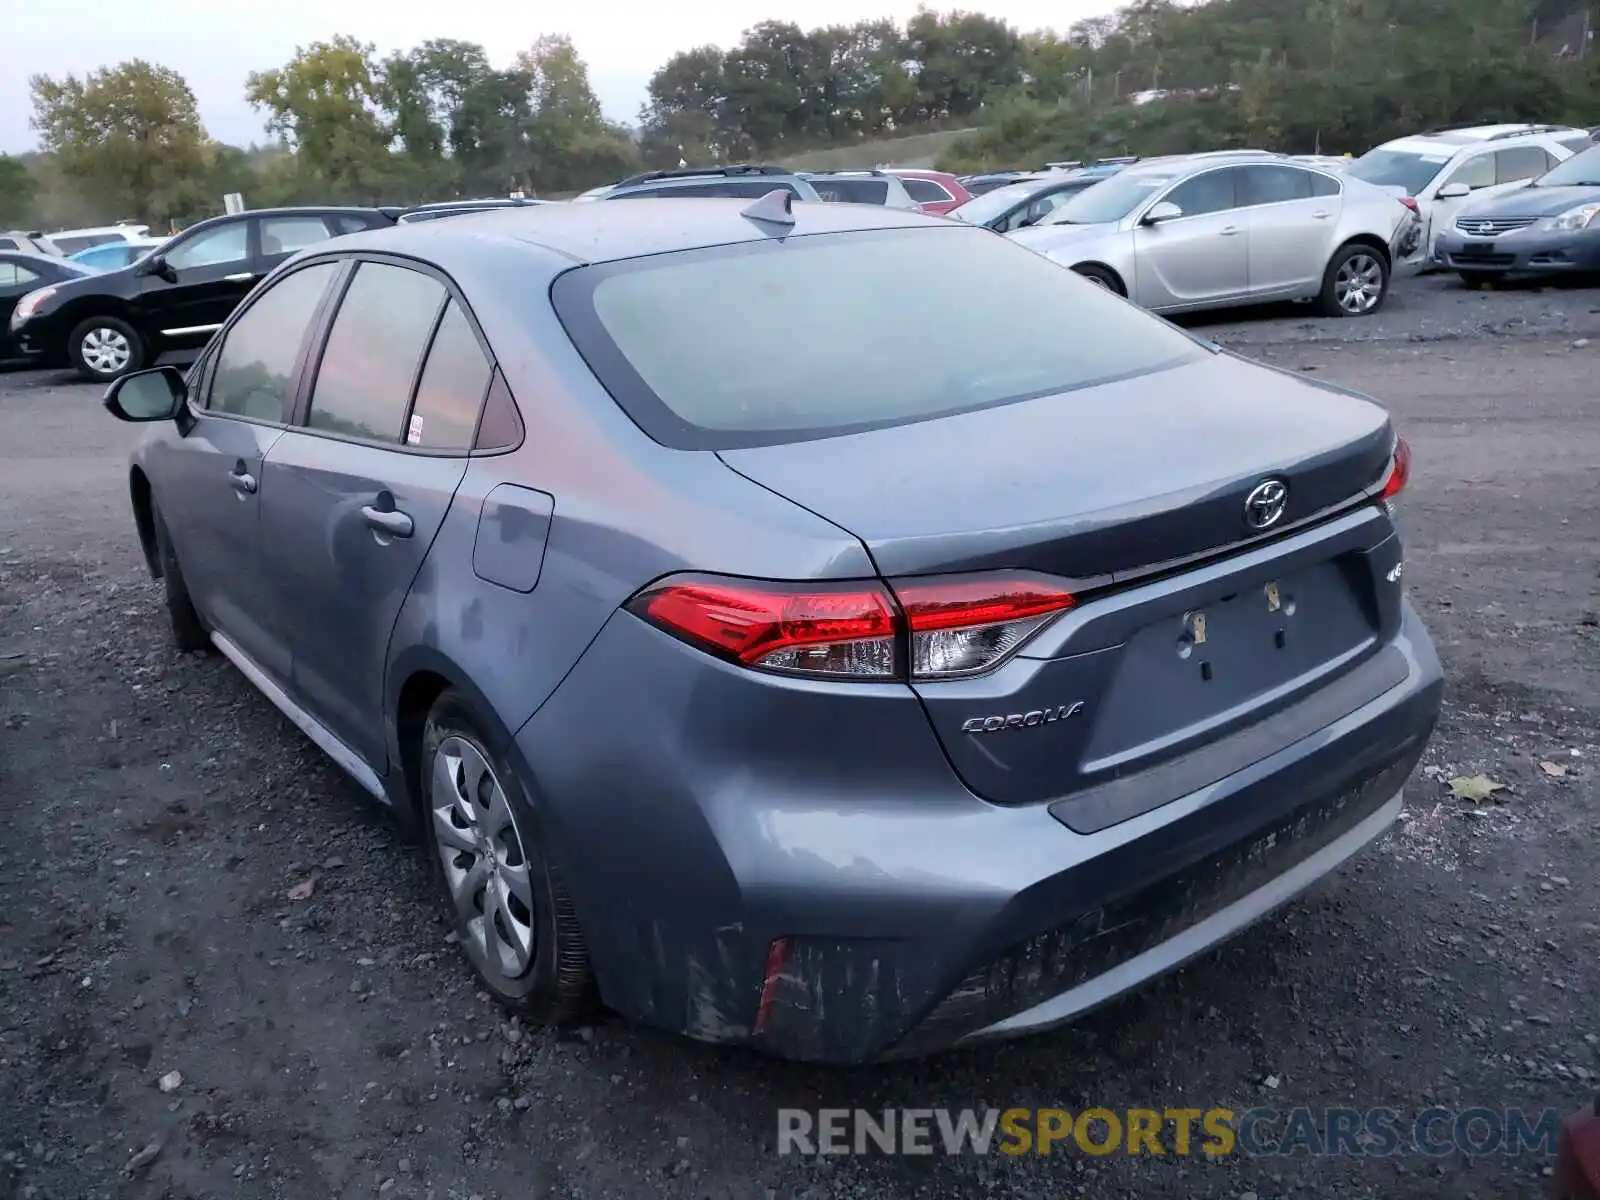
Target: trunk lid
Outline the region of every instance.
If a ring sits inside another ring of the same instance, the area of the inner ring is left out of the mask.
[[[1276,477],[1288,485],[1287,507],[1273,528],[1282,528],[1350,499],[1382,477],[1394,437],[1384,410],[1365,398],[1220,353],[1195,363],[1089,389],[841,437],[718,452],[731,468],[860,537],[885,577],[1011,567],[1103,583],[1170,561],[1206,553],[1253,536],[1244,516],[1245,497],[1263,480]]]
[[[1079,832],[1092,832],[1202,787],[1327,724],[1394,684],[1397,665],[1381,653],[1399,625],[1398,541],[1387,513],[1371,504],[1270,540],[1258,540],[1244,518],[1246,495],[1270,478],[1288,485],[1287,508],[1271,532],[1345,504],[1382,478],[1393,446],[1389,421],[1378,405],[1342,391],[1219,354],[1192,365],[1079,392],[837,438],[719,453],[736,470],[859,536],[886,578],[1012,568],[1060,576],[1076,592],[1101,592],[1059,618],[996,670],[977,677],[913,683],[942,745],[967,787],[995,803],[1051,802],[1056,817]],[[1203,560],[1185,571],[1151,571],[1196,556]]]

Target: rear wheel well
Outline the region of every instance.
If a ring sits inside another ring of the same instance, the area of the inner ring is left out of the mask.
[[[130,491],[135,522],[145,560],[152,577],[158,579],[163,576],[155,529],[153,497],[148,479],[142,470],[136,467],[130,473]]]
[[[402,686],[397,703],[397,736],[409,815],[421,822],[425,811],[425,792],[421,772],[423,735],[428,715],[437,699],[451,684],[447,678],[435,672],[423,670],[411,674]]]
[[[1360,246],[1373,250],[1380,258],[1386,271],[1392,269],[1389,247],[1380,239],[1375,236],[1363,234],[1352,237],[1343,243],[1335,253],[1335,255],[1355,246]]]

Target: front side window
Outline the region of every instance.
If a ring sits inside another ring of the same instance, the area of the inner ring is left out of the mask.
[[[920,204],[948,202],[954,198],[948,191],[937,182],[917,177],[902,177],[902,183],[910,197]]]
[[[259,294],[226,333],[217,359],[206,407],[212,412],[270,422],[282,421],[301,348],[327,287],[337,271],[338,264],[328,262],[311,265],[281,278]]]
[[[0,287],[10,287],[26,285],[42,278],[37,273],[18,264],[4,262],[0,262]]]
[[[262,218],[260,234],[263,255],[268,256],[293,253],[308,246],[327,240],[331,235],[322,218],[301,216],[281,217]]]
[[[1480,154],[1461,164],[1448,178],[1442,186],[1461,184],[1475,190],[1481,188],[1491,186],[1496,182],[1495,156],[1491,154]]]
[[[1555,163],[1543,148],[1536,145],[1503,149],[1495,153],[1496,182],[1502,184],[1519,182],[1532,179],[1544,174]]]
[[[1535,186],[1544,187],[1584,186],[1589,187],[1600,186],[1600,145],[1593,145],[1581,153],[1574,155],[1552,169],[1536,181]]]
[[[1190,362],[1208,353],[1186,335],[1021,245],[980,228],[952,225],[746,243],[573,269],[558,279],[553,296],[564,326],[608,391],[646,432],[671,446],[726,448],[791,441],[921,420],[1085,387]],[[971,306],[957,323],[947,319],[951,286],[973,295],[1004,297],[1004,302]],[[1057,401],[1067,410],[1083,401],[1067,394]]]
[[[326,341],[312,391],[307,426],[338,435],[399,444],[416,374],[446,295],[444,286],[426,273],[380,263],[361,262],[341,301]]]
[[[178,270],[201,268],[245,262],[249,257],[247,223],[241,220],[198,233],[170,250],[165,255],[168,265]]]
[[[1183,181],[1164,196],[1164,200],[1175,204],[1180,208],[1184,217],[1207,215],[1232,209],[1237,206],[1236,187],[1237,171],[1233,169],[1220,169],[1206,172]]]

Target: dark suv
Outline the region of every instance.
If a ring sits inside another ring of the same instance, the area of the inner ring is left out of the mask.
[[[127,267],[42,287],[20,298],[10,320],[10,334],[23,355],[44,362],[68,361],[87,380],[106,382],[138,369],[167,350],[203,345],[258,282],[293,253],[334,236],[391,225],[397,210],[345,207],[295,207],[230,214],[200,222],[168,241],[159,251]]]
[[[794,199],[819,202],[822,198],[807,180],[782,167],[759,165],[737,164],[719,167],[653,171],[630,176],[620,181],[598,199],[608,200],[653,197],[714,197],[757,198],[774,190],[788,190]]]

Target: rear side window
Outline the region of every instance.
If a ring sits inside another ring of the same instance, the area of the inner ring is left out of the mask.
[[[471,325],[453,298],[449,303],[432,342],[407,424],[405,444],[425,449],[468,450],[472,445],[479,414],[489,383],[491,367]]]
[[[330,330],[314,382],[307,423],[310,428],[339,435],[392,443],[399,443],[417,371],[447,293],[441,283],[425,273],[380,263],[362,262],[346,290]]]
[[[263,217],[260,230],[261,252],[264,256],[291,253],[326,240],[332,235],[321,217],[296,216],[286,217]]]
[[[226,334],[213,371],[207,405],[211,411],[260,421],[277,422],[284,420],[284,409],[302,344],[324,294],[338,267],[333,263],[318,263],[287,275],[259,294]]]
[[[1333,176],[1317,172],[1307,172],[1310,177],[1313,195],[1319,197],[1338,196],[1341,192],[1341,183]]]
[[[637,423],[660,442],[686,448],[730,448],[796,440],[910,422],[1073,389],[1173,366],[1208,353],[1186,335],[1037,254],[981,228],[952,226],[804,237],[677,253],[574,269],[556,281],[556,308],[575,344],[605,386]],[[947,302],[952,285],[970,294],[1005,297],[1005,302],[974,306],[952,323]]]
[[[903,177],[902,183],[911,198],[920,204],[949,202],[954,198],[948,191],[935,181],[912,177]]]
[[[878,179],[836,179],[824,178],[811,180],[814,188],[824,201],[831,202],[858,203],[882,205],[887,203],[888,195],[888,183]]]
[[[1240,169],[1240,204],[1244,206],[1266,205],[1312,198],[1312,175],[1308,172],[1279,165],[1246,166]]]
[[[1496,182],[1501,184],[1518,182],[1542,176],[1554,163],[1553,158],[1541,147],[1535,145],[1503,149],[1495,152]]]

